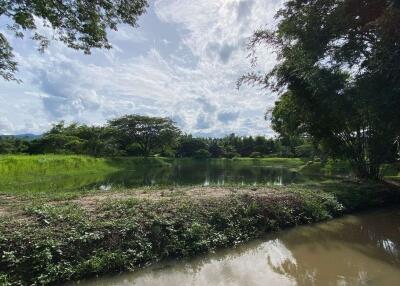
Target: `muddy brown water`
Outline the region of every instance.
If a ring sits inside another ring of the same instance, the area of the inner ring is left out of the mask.
[[[125,286],[129,285],[142,286],[158,285],[169,286],[187,285],[202,286],[215,285],[219,286],[286,285],[366,285],[393,286],[400,285],[400,207],[399,209],[381,210],[349,216],[323,223],[307,226],[302,226],[270,235],[261,240],[251,242],[232,249],[226,249],[185,261],[169,261],[136,272],[98,278],[81,282],[73,285],[90,286]]]

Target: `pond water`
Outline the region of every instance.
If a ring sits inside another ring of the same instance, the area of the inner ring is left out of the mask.
[[[311,179],[316,180],[318,176],[307,176],[288,167],[286,163],[272,162],[261,160],[230,160],[216,159],[206,160],[178,159],[166,161],[148,159],[133,159],[129,162],[124,161],[120,166],[118,162],[114,164],[120,171],[112,172],[101,172],[91,171],[75,174],[61,174],[54,175],[38,174],[33,178],[25,179],[24,175],[13,178],[11,182],[0,183],[0,191],[8,189],[16,190],[20,189],[25,192],[46,191],[60,191],[84,189],[95,189],[108,190],[114,187],[126,187],[131,188],[149,186],[213,186],[236,185],[284,185],[304,182]]]
[[[248,185],[265,184],[282,185],[300,182],[306,180],[305,176],[284,166],[276,164],[266,163],[261,160],[251,160],[247,161],[234,160],[194,160],[186,159],[180,160],[178,159],[168,164],[158,165],[150,163],[134,166],[134,169],[121,171],[110,175],[106,180],[111,184],[121,185],[129,187],[141,186],[168,185],[184,186],[187,185],[201,185],[205,186],[212,185],[216,185],[220,186],[232,184],[239,185]]]
[[[129,285],[142,286],[158,285],[169,286],[184,285],[203,286],[214,285],[218,286],[287,285],[370,285],[389,286],[400,285],[400,209],[390,209],[349,216],[316,225],[299,227],[271,235],[260,241],[256,241],[246,244],[234,249],[223,250],[188,261],[172,262],[166,262],[140,271],[85,281],[74,285],[89,286],[125,286]]]

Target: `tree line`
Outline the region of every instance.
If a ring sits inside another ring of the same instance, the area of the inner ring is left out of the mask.
[[[136,115],[127,115],[116,119],[111,120],[103,126],[90,126],[83,124],[73,123],[68,125],[63,122],[58,123],[39,137],[34,139],[5,136],[0,137],[0,154],[16,154],[20,153],[31,154],[81,154],[95,156],[152,156],[177,157],[210,158],[258,157],[270,156],[293,157],[311,157],[316,155],[316,148],[305,138],[297,137],[290,140],[283,138],[267,138],[262,136],[248,137],[243,137],[232,134],[223,138],[198,138],[187,134],[183,134],[173,121],[167,118],[151,117]]]

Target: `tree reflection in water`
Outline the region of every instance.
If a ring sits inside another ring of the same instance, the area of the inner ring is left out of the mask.
[[[280,248],[280,253],[291,253],[287,257],[277,264],[274,255],[268,255],[268,264],[275,272],[295,279],[297,285],[396,285],[400,278],[400,254],[399,250],[400,242],[400,210],[392,210],[388,212],[377,212],[356,216],[349,216],[345,218],[313,226],[306,226],[291,230],[281,234],[274,245]]]

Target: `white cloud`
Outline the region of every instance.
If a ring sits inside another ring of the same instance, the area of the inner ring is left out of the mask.
[[[2,119],[0,116],[0,134],[10,134],[11,131],[12,133],[13,128],[13,124],[6,118],[2,117]]]
[[[126,25],[119,26],[117,31],[110,31],[110,34],[109,39],[112,43],[115,42],[120,42],[124,41],[125,42],[136,43],[140,43],[144,42],[148,40],[146,36],[143,32],[142,30],[138,29],[133,30],[130,26]]]
[[[108,119],[128,113],[137,113],[154,116],[168,116],[174,119],[184,131],[200,135],[220,136],[234,132],[240,134],[272,134],[263,118],[266,107],[272,105],[274,97],[265,95],[265,91],[250,88],[236,89],[235,85],[237,78],[248,70],[249,64],[245,47],[246,40],[256,28],[273,21],[272,17],[279,5],[278,1],[265,1],[261,0],[247,1],[210,0],[206,1],[178,0],[157,0],[154,5],[156,15],[165,23],[178,25],[178,43],[171,43],[164,37],[157,40],[162,44],[155,47],[144,31],[150,28],[142,25],[137,31],[124,27],[117,33],[113,33],[111,39],[117,50],[95,52],[92,57],[83,56],[79,53],[65,48],[62,44],[53,42],[45,56],[19,49],[24,84],[13,91],[25,96],[16,98],[8,96],[11,101],[22,106],[28,101],[36,108],[34,113],[14,112],[24,107],[0,107],[0,116],[6,116],[13,126],[9,125],[9,130],[23,130],[45,128],[51,123],[59,120],[74,121],[93,124],[103,123]],[[263,54],[260,68],[270,68],[274,62],[273,54]],[[145,51],[135,55],[129,52],[143,42],[147,44]],[[164,46],[176,46],[176,50],[169,50],[168,55],[162,50]],[[129,59],[123,55],[130,53]]]

